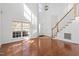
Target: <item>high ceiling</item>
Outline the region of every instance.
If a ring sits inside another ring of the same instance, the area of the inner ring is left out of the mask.
[[[51,16],[58,16],[56,17],[61,18],[67,11],[68,10],[68,6],[72,5],[71,4],[65,3],[50,3],[46,4],[47,3],[43,4],[42,5],[42,10],[43,12],[41,13],[46,13]],[[49,10],[45,11],[44,7],[45,9],[45,5],[48,5],[48,9]]]
[[[39,10],[41,7],[41,13],[39,14],[46,13],[51,16],[57,16],[58,18],[62,18],[60,17],[64,15],[62,14],[65,14],[68,8],[68,5],[70,4],[66,3],[40,3],[39,6]],[[38,14],[38,3],[26,3],[26,5],[30,8],[32,12],[36,15]],[[46,4],[48,6],[48,10],[46,12],[45,9]]]

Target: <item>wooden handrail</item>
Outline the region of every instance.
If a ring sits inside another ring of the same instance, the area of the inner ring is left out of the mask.
[[[63,20],[64,20],[64,19],[74,8],[73,6],[64,16],[60,19],[52,29],[52,30],[57,27],[59,23]]]

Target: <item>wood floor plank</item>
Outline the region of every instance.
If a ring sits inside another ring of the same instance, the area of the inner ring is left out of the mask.
[[[13,42],[11,43],[3,44],[1,48],[0,49],[0,56],[79,56],[79,45],[77,44],[72,43],[59,40],[51,39],[51,37],[46,36],[42,37],[32,38],[27,41],[26,40],[22,41]]]

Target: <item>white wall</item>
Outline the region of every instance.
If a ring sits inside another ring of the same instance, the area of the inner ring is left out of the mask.
[[[16,38],[18,39],[13,39],[12,36],[12,28],[11,24],[12,26],[12,21],[13,21],[15,17],[16,21],[19,20],[24,19],[24,8],[23,4],[17,3],[13,3],[9,4],[11,3],[7,4],[8,3],[4,4],[6,3],[2,4],[1,3],[2,12],[3,10],[2,18],[2,22],[1,27],[2,25],[2,32],[1,30],[2,34],[1,32],[2,38],[0,43],[4,44],[5,43],[16,41],[20,40],[21,38],[20,39]]]
[[[50,16],[45,13],[46,14],[43,14],[39,15],[39,19],[40,29],[40,33],[38,34],[42,35],[46,35],[50,36],[51,34],[51,16]]]
[[[76,21],[75,21],[72,23],[70,25],[60,32],[59,31],[58,38],[59,39],[63,40],[67,40],[69,39],[64,39],[64,33],[71,33],[71,40],[72,42],[76,42],[79,43],[79,31],[78,33],[79,29],[79,19]]]
[[[1,36],[1,17],[0,17],[0,43],[1,43],[2,36]],[[0,15],[1,16],[1,15]]]

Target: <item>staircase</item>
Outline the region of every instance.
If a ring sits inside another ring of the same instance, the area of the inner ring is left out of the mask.
[[[60,19],[52,29],[52,38],[56,38],[59,32],[60,32],[67,27],[72,23],[73,23],[74,20],[75,22],[75,17],[77,16],[77,12],[75,11],[77,11],[76,6],[77,8],[77,4],[73,4],[73,7]]]

